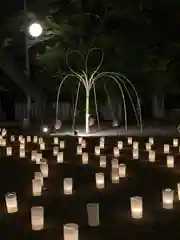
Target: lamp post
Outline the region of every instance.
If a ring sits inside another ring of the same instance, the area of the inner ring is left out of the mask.
[[[24,0],[24,18],[25,36],[25,72],[28,79],[29,81],[30,79],[30,69],[29,52],[29,48],[36,43],[37,43],[37,38],[42,35],[43,31],[43,29],[40,23],[36,22],[29,24],[28,17],[27,4],[26,0]],[[27,103],[26,112],[26,116],[25,121],[26,119],[26,125],[28,125],[30,121],[31,103],[31,98],[27,93]],[[32,38],[34,39],[30,39],[30,37]]]

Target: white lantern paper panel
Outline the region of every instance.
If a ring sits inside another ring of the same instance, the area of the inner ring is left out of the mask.
[[[12,147],[6,147],[6,155],[8,156],[12,156]]]
[[[155,151],[149,151],[149,162],[155,162]]]
[[[57,162],[59,163],[63,163],[64,155],[64,153],[62,152],[58,152],[57,157]]]
[[[31,208],[31,218],[32,230],[37,231],[39,231],[43,229],[44,227],[44,207],[40,206],[35,206]]]
[[[60,149],[64,149],[65,147],[65,143],[62,139],[59,144],[60,148]]]
[[[105,155],[101,155],[100,158],[100,167],[105,168],[106,168],[106,156]]]
[[[167,158],[167,167],[170,168],[174,168],[174,156],[172,156],[168,155]]]
[[[100,147],[99,146],[95,146],[95,155],[99,156],[100,154]]]
[[[67,223],[69,224],[65,224],[63,228],[63,230],[64,240],[79,240],[79,226],[77,224],[73,223]]]
[[[77,155],[82,155],[82,147],[83,146],[79,145],[77,147]]]
[[[113,151],[114,157],[119,157],[120,155],[119,148],[118,147],[114,147]]]
[[[174,195],[174,191],[171,189],[166,189],[162,191],[162,195],[163,207],[165,209],[173,209]]]
[[[135,197],[131,197],[130,202],[131,200],[131,214],[132,218],[137,219],[141,219],[143,216],[143,202],[142,197],[136,196]]]
[[[73,179],[71,178],[65,178],[64,181],[64,194],[67,195],[71,195],[73,192]]]
[[[179,140],[176,138],[174,138],[173,141],[173,147],[178,147],[179,144]]]
[[[164,144],[164,153],[168,154],[170,152],[170,148],[169,144]]]
[[[41,196],[42,190],[42,181],[41,180],[36,178],[37,179],[33,179],[32,182],[32,190],[33,196]]]
[[[87,207],[88,221],[88,225],[91,227],[96,227],[100,225],[99,212],[99,204],[97,203],[89,203],[88,205],[87,203]]]
[[[125,178],[126,176],[126,165],[124,164],[120,164],[119,167],[119,177],[121,178]]]
[[[82,164],[88,164],[88,153],[87,152],[83,152],[82,155]]]
[[[95,178],[96,176],[96,187],[99,189],[103,189],[105,184],[104,175],[104,173],[96,173]]]
[[[18,211],[18,206],[16,193],[12,192],[13,193],[7,193],[5,196],[5,198],[7,210],[8,213],[14,213]]]

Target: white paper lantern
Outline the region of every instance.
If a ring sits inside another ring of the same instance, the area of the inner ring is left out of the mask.
[[[10,141],[13,142],[15,141],[15,139],[14,135],[11,135],[10,137]]]
[[[42,142],[40,144],[40,150],[45,150],[45,144],[46,143]]]
[[[36,161],[37,153],[37,151],[36,150],[32,150],[31,155],[31,159],[32,161]]]
[[[175,192],[171,189],[166,189],[162,191],[162,195],[163,207],[165,209],[173,209],[174,193]]]
[[[105,168],[106,168],[106,156],[105,155],[101,155],[100,158],[100,167]]]
[[[178,198],[180,201],[180,183],[177,183],[178,194]]]
[[[38,142],[38,137],[36,136],[33,137],[33,142],[36,143]]]
[[[42,173],[44,178],[47,178],[48,177],[49,169],[48,164],[40,164],[40,169]]]
[[[119,149],[118,147],[114,147],[113,150],[114,157],[119,157],[120,156]]]
[[[155,151],[149,151],[149,162],[155,162]]]
[[[100,154],[100,147],[99,146],[95,146],[95,155],[99,156]]]
[[[123,147],[123,142],[122,141],[118,141],[117,145],[120,151]]]
[[[60,148],[60,149],[64,149],[65,147],[65,143],[62,139],[59,144]]]
[[[5,147],[6,145],[6,139],[2,139],[1,144],[1,146]]]
[[[18,138],[18,139],[20,143],[23,138],[22,134],[21,136],[20,134]]]
[[[71,195],[73,192],[73,179],[71,178],[65,178],[64,181],[64,194],[67,195]]]
[[[174,156],[169,156],[171,155],[167,156],[167,167],[170,168],[174,168]]]
[[[137,149],[133,149],[133,159],[138,159],[139,157],[139,150]]]
[[[128,143],[128,145],[132,145],[132,137],[128,137],[127,141]]]
[[[37,153],[36,158],[36,164],[40,164],[42,157],[42,153]]]
[[[174,138],[173,141],[173,145],[174,147],[178,147],[179,143],[179,140],[176,138]]]
[[[120,169],[119,168],[119,160],[117,159],[113,159],[111,160],[112,168]]]
[[[54,137],[54,144],[57,145],[59,144],[59,140],[58,137]]]
[[[58,152],[59,152],[59,148],[56,146],[54,146],[53,149],[53,156],[57,156]]]
[[[83,139],[81,143],[82,148],[86,148],[86,140]]]
[[[79,145],[77,147],[77,155],[82,155],[82,147],[83,146]]]
[[[12,156],[12,147],[6,147],[6,155],[8,156]]]
[[[8,131],[4,128],[3,127],[1,135],[4,137],[5,135],[6,137],[7,132]]]
[[[95,177],[96,175],[96,187],[99,189],[103,189],[104,187],[104,173],[96,173]]]
[[[100,142],[104,142],[105,144],[105,137],[100,137]]]
[[[21,144],[24,145],[25,145],[25,141],[24,136],[20,141]]]
[[[154,143],[154,138],[153,137],[149,137],[149,142],[152,146]]]
[[[82,163],[84,164],[88,164],[88,153],[87,152],[83,152],[82,155]]]
[[[5,196],[5,198],[7,210],[8,213],[14,213],[18,211],[18,206],[16,193],[12,192],[13,193],[7,193]]]
[[[20,149],[25,149],[25,144],[23,143],[20,144]]]
[[[169,144],[164,144],[164,153],[166,153],[166,154],[170,152],[170,148]]]
[[[32,230],[37,231],[42,230],[44,227],[44,207],[40,206],[33,206],[31,209],[31,218]]]
[[[43,186],[44,180],[43,181],[43,176],[42,172],[35,172],[34,177],[34,179],[39,179],[41,182],[42,187]]]
[[[37,179],[33,179],[32,182],[32,188],[33,196],[41,196],[42,190],[42,183],[41,179],[35,178]]]
[[[78,144],[81,145],[83,138],[82,137],[78,137]]]
[[[139,148],[139,142],[135,141],[133,143],[133,148],[134,150],[138,150]]]
[[[26,139],[28,144],[29,143],[31,142],[31,136],[27,136]]]
[[[63,230],[64,240],[79,240],[79,226],[77,224],[73,223],[67,223],[69,224],[65,224],[63,228]]]
[[[119,177],[121,178],[125,178],[126,176],[126,165],[124,164],[120,164],[119,167]]]
[[[57,157],[57,162],[59,163],[63,163],[64,155],[64,153],[62,152],[58,152]]]
[[[97,203],[88,203],[87,206],[88,221],[88,225],[91,227],[96,227],[100,225],[99,212],[99,204]]]
[[[117,168],[112,168],[111,175],[111,177],[112,183],[119,183],[119,169]]]
[[[151,143],[146,143],[146,151],[151,151]]]
[[[137,219],[141,219],[143,216],[143,204],[142,197],[136,196],[135,197],[131,197],[130,202],[131,200],[131,214],[132,218]]]
[[[104,145],[105,145],[104,141],[101,141],[100,139],[100,144],[99,144],[101,149],[104,149]]]
[[[25,158],[25,149],[19,149],[19,154],[20,158]]]

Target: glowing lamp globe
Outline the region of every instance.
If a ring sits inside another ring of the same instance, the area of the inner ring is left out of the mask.
[[[47,133],[49,130],[47,126],[44,126],[42,129],[43,133]]]
[[[42,35],[43,30],[42,26],[38,23],[32,23],[29,27],[28,32],[29,30],[29,33],[32,37],[36,37],[35,38],[40,36],[41,35]]]

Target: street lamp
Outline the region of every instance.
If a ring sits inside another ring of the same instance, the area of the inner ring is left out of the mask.
[[[36,22],[35,22],[31,24],[30,23],[28,30],[28,31],[31,37],[32,36],[34,38],[36,38],[40,36],[41,34],[42,36],[43,30],[42,25],[40,23]]]

